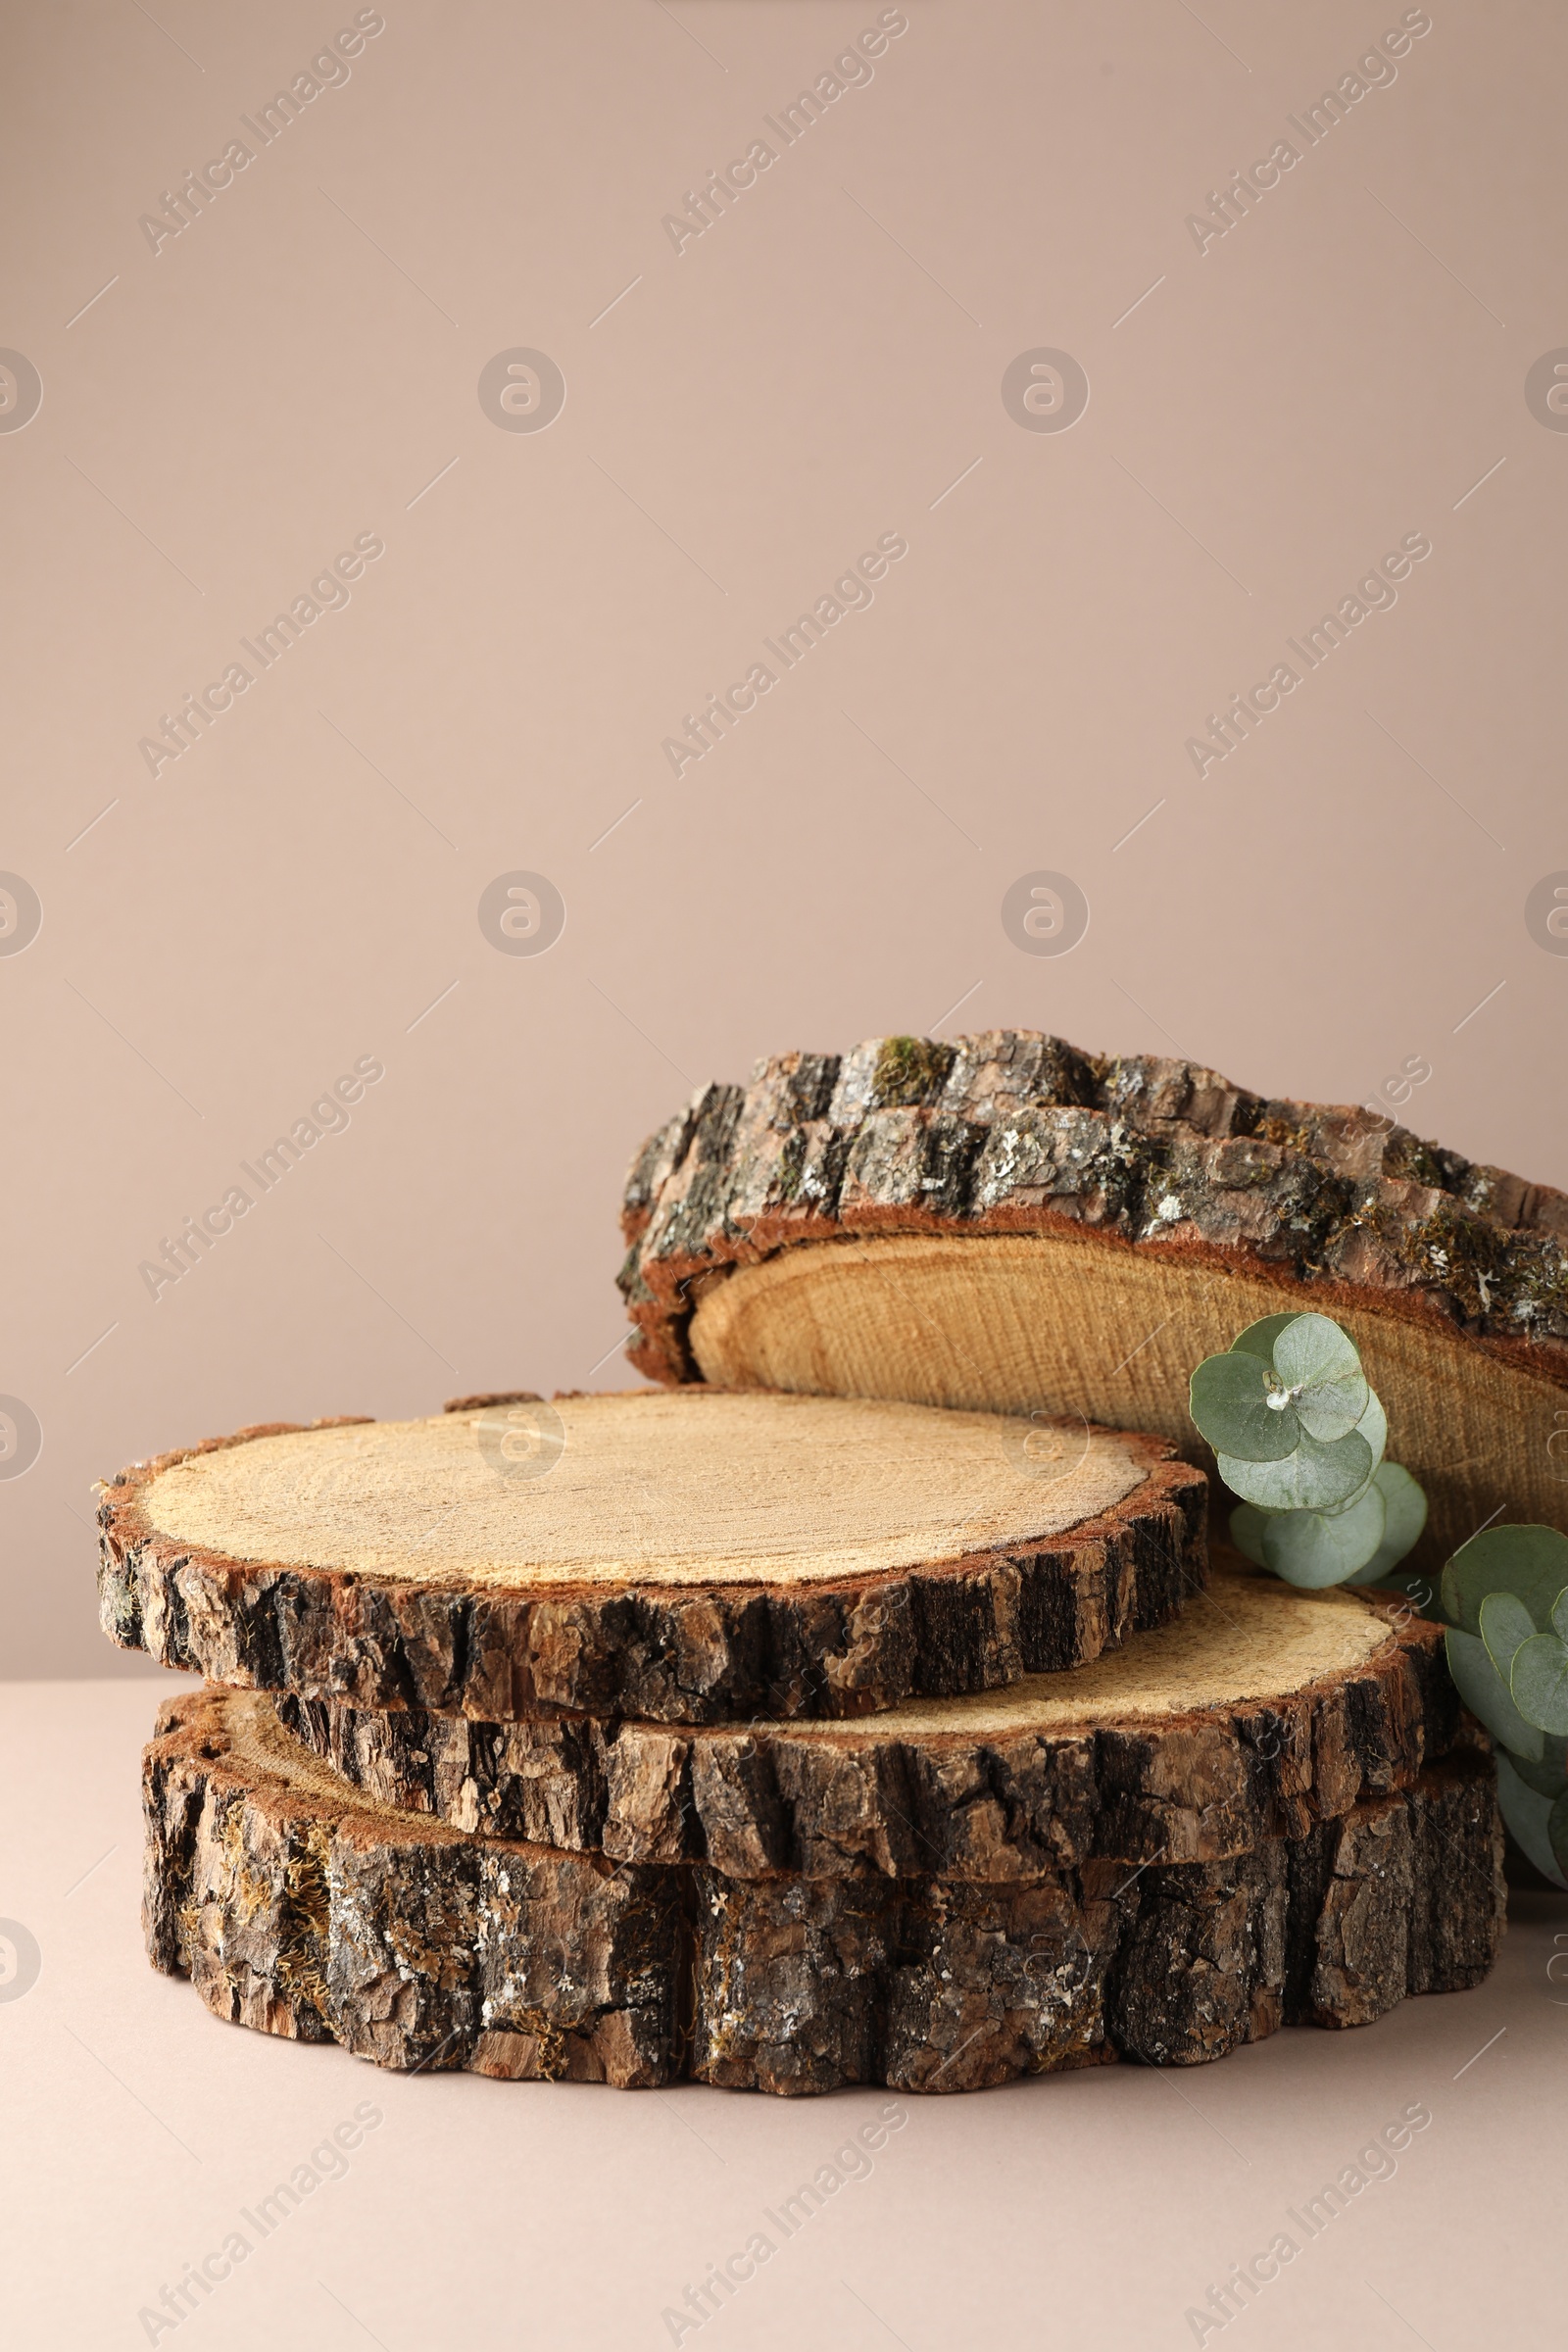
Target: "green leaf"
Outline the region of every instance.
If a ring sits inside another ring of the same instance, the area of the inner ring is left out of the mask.
[[[1219,1474],[1241,1497],[1266,1510],[1328,1509],[1350,1500],[1367,1482],[1374,1466],[1371,1447],[1355,1430],[1326,1446],[1302,1430],[1296,1448],[1285,1459],[1249,1460],[1216,1448]]]
[[[1568,1876],[1554,1849],[1552,1824],[1557,1808],[1551,1799],[1529,1788],[1514,1771],[1506,1754],[1497,1756],[1498,1801],[1506,1826],[1531,1862],[1554,1884],[1568,1888]]]
[[[1556,1597],[1549,1614],[1551,1627],[1559,1635],[1568,1641],[1568,1588]]]
[[[1527,1604],[1537,1631],[1548,1630],[1555,1600],[1568,1585],[1568,1536],[1542,1525],[1505,1525],[1485,1529],[1456,1550],[1445,1567],[1442,1588],[1446,1615],[1471,1633],[1478,1632],[1481,1602],[1493,1592],[1510,1591]]]
[[[1344,1583],[1376,1553],[1385,1532],[1385,1507],[1382,1494],[1374,1482],[1354,1504],[1332,1515],[1303,1510],[1270,1515],[1263,1523],[1262,1544],[1265,1563],[1285,1580],[1299,1588],[1315,1590]]]
[[[1417,1481],[1401,1465],[1380,1462],[1372,1481],[1384,1497],[1386,1517],[1384,1539],[1369,1565],[1349,1581],[1363,1587],[1388,1582],[1391,1569],[1413,1547],[1424,1528],[1428,1509],[1427,1496]],[[1426,1589],[1418,1605],[1429,1607],[1437,1595],[1431,1579],[1421,1579]]]
[[[1553,1804],[1547,1823],[1547,1837],[1557,1867],[1557,1874],[1560,1879],[1568,1870],[1568,1794],[1557,1798]]]
[[[1428,1514],[1428,1499],[1422,1487],[1406,1468],[1384,1460],[1375,1473],[1375,1482],[1383,1494],[1386,1509],[1386,1538],[1374,1565],[1380,1568],[1391,1567],[1412,1549],[1424,1530]]]
[[[1410,1602],[1416,1613],[1430,1622],[1444,1623],[1435,1576],[1427,1571],[1396,1568],[1373,1577],[1367,1573],[1351,1582],[1363,1586],[1375,1584],[1384,1590],[1404,1595]]]
[[[1296,1311],[1264,1317],[1248,1327],[1231,1343],[1231,1352],[1247,1352],[1258,1357],[1272,1368],[1274,1363],[1274,1345],[1279,1334],[1298,1317]]]
[[[1480,1638],[1450,1627],[1446,1636],[1447,1665],[1462,1701],[1500,1744],[1532,1762],[1542,1762],[1545,1753],[1543,1734],[1520,1715],[1507,1687],[1499,1677]]]
[[[1568,1734],[1568,1644],[1555,1633],[1533,1634],[1515,1650],[1509,1679],[1512,1697],[1524,1719],[1544,1733],[1560,1737]],[[1484,1621],[1499,1596],[1490,1596],[1482,1611]]]
[[[1533,1638],[1535,1629],[1529,1610],[1514,1593],[1500,1591],[1488,1595],[1482,1603],[1478,1615],[1481,1636],[1493,1664],[1505,1684],[1510,1683],[1515,1654],[1522,1645]]]
[[[1388,1429],[1386,1413],[1376,1394],[1369,1389],[1367,1405],[1356,1427],[1358,1432],[1367,1442],[1372,1451],[1374,1464],[1382,1464],[1386,1447]]]
[[[1264,1514],[1249,1503],[1241,1502],[1232,1512],[1229,1523],[1229,1533],[1232,1544],[1247,1558],[1261,1566],[1266,1565],[1262,1544],[1262,1533],[1266,1523]]]
[[[1300,1432],[1294,1410],[1288,1403],[1276,1410],[1267,1401],[1272,1390],[1268,1370],[1253,1354],[1229,1352],[1204,1359],[1191,1376],[1190,1393],[1191,1417],[1215,1450],[1253,1462],[1280,1461],[1295,1450]]]
[[[1277,1337],[1274,1348],[1274,1369],[1281,1383],[1292,1393],[1298,1416],[1309,1436],[1329,1444],[1355,1429],[1366,1410],[1370,1391],[1353,1343],[1336,1322],[1320,1314],[1302,1314],[1293,1319]]]
[[[1544,1742],[1544,1754],[1539,1762],[1524,1757],[1516,1750],[1509,1751],[1509,1761],[1521,1780],[1532,1789],[1554,1801],[1568,1790],[1568,1741],[1555,1738],[1546,1738]]]

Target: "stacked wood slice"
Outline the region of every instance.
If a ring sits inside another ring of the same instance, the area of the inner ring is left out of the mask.
[[[1197,2064],[1291,2023],[1361,2025],[1412,1993],[1473,1985],[1492,1964],[1498,1927],[1498,1841],[1489,1757],[1463,1735],[1432,1629],[1354,1595],[1304,1598],[1243,1568],[1222,1572],[1182,1624],[1136,1638],[1088,1668],[851,1721],[691,1728],[579,1720],[491,1724],[214,1687],[171,1704],[145,1761],[148,1941],[157,1966],[187,1973],[217,2015],[278,2034],[327,2040],[388,2065],[652,2087],[684,2075],[721,2085],[802,2093],[861,2082],[944,2092],[1119,2058]]]
[[[594,1396],[461,1409],[424,1421],[261,1428],[135,1466],[106,1493],[101,1608],[111,1638],[224,1683],[508,1720],[552,1706],[687,1722],[867,1712],[906,1697],[986,1688],[1075,1665],[1174,1614],[1204,1569],[1205,1480],[1162,1440],[1099,1429],[1066,1432],[1060,1455],[1035,1456],[1036,1432],[1003,1416],[846,1399],[691,1392]]]
[[[1501,1919],[1500,1835],[1488,1743],[1457,1704],[1438,1630],[1387,1595],[1298,1592],[1206,1543],[1207,1473],[1184,1410],[1187,1371],[1256,1315],[1307,1301],[1350,1323],[1414,1467],[1455,1525],[1493,1473],[1460,1458],[1473,1445],[1528,1494],[1526,1425],[1568,1388],[1562,1200],[1347,1113],[1259,1102],[1186,1064],[1100,1062],[1048,1039],[1006,1032],[951,1047],[907,1040],[762,1064],[751,1090],[710,1088],[639,1155],[625,1210],[637,1359],[665,1385],[632,1395],[464,1396],[430,1420],[266,1425],[133,1465],[103,1492],[100,1599],[105,1632],[207,1682],[165,1707],[144,1763],[147,1947],[222,2018],[399,2067],[652,2087],[681,2079],[793,2094],[865,2082],[943,2093],[1120,2059],[1193,2065],[1293,2024],[1364,2025],[1410,1994],[1474,1985],[1493,1964]]]

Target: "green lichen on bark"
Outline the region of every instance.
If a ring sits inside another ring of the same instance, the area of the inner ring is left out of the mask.
[[[1406,1222],[1372,1200],[1363,1201],[1361,1214],[1405,1266],[1450,1293],[1467,1322],[1497,1320],[1528,1328],[1539,1313],[1568,1307],[1568,1281],[1560,1248],[1544,1238],[1536,1240],[1501,1227],[1445,1197],[1428,1216]]]
[[[1411,1181],[1433,1190],[1455,1194],[1469,1173],[1470,1163],[1433,1142],[1402,1131],[1397,1131],[1391,1137],[1384,1158],[1384,1173],[1391,1178]]]
[[[873,1087],[878,1105],[889,1108],[908,1107],[929,1102],[939,1094],[954,1064],[956,1051],[950,1045],[910,1036],[898,1036],[883,1040],[874,1068]]]
[[[792,1204],[799,1199],[808,1169],[809,1154],[808,1138],[798,1129],[788,1134],[779,1156],[774,1180],[779,1200],[786,1204]]]
[[[1268,1110],[1259,1116],[1251,1132],[1261,1140],[1293,1152],[1305,1153],[1311,1152],[1314,1140],[1308,1128],[1299,1122],[1273,1110]]]

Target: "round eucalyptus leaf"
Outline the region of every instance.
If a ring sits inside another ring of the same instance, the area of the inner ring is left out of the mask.
[[[1375,1392],[1369,1389],[1367,1404],[1356,1427],[1371,1448],[1375,1465],[1382,1462],[1386,1448],[1388,1430],[1386,1413]]]
[[[1350,1500],[1369,1479],[1373,1468],[1372,1449],[1355,1430],[1327,1446],[1302,1431],[1296,1448],[1283,1460],[1255,1461],[1235,1457],[1216,1447],[1220,1475],[1238,1495],[1265,1510],[1326,1510]]]
[[[1262,1536],[1266,1521],[1265,1515],[1250,1503],[1242,1502],[1232,1512],[1229,1523],[1230,1542],[1246,1557],[1260,1566],[1267,1565],[1262,1545]]]
[[[1258,1463],[1279,1461],[1293,1453],[1301,1433],[1295,1412],[1287,1402],[1280,1410],[1269,1405],[1271,1386],[1268,1369],[1255,1355],[1228,1352],[1206,1358],[1193,1373],[1190,1386],[1190,1407],[1193,1420],[1216,1452]]]
[[[1563,1756],[1566,1744],[1563,1740],[1547,1738],[1544,1742],[1545,1753],[1539,1762],[1528,1759],[1515,1750],[1509,1750],[1509,1761],[1526,1786],[1553,1801],[1568,1792],[1568,1767]]]
[[[1434,1576],[1426,1570],[1413,1570],[1396,1567],[1374,1575],[1367,1571],[1349,1581],[1352,1585],[1366,1587],[1375,1585],[1385,1591],[1401,1595],[1409,1601],[1414,1612],[1428,1621],[1439,1624],[1444,1623]]]
[[[1557,1595],[1549,1613],[1551,1628],[1561,1637],[1568,1641],[1568,1588]]]
[[[1510,1688],[1514,1702],[1525,1719],[1543,1732],[1556,1736],[1568,1735],[1568,1644],[1556,1634],[1531,1634],[1513,1655]],[[1483,1621],[1496,1596],[1492,1595],[1483,1611]]]
[[[1248,1327],[1231,1342],[1231,1351],[1251,1353],[1272,1367],[1274,1362],[1274,1345],[1279,1334],[1298,1317],[1296,1311],[1264,1317]]]
[[[1449,1619],[1473,1634],[1479,1630],[1480,1605],[1492,1592],[1513,1592],[1530,1609],[1537,1631],[1546,1631],[1551,1622],[1551,1609],[1568,1583],[1568,1537],[1544,1525],[1500,1525],[1484,1530],[1455,1551],[1445,1567],[1442,1588],[1445,1610]]]
[[[1568,1876],[1554,1849],[1550,1828],[1555,1807],[1553,1800],[1529,1788],[1512,1768],[1507,1755],[1497,1755],[1498,1802],[1504,1821],[1521,1849],[1542,1874],[1560,1886],[1568,1887]]]
[[[1423,1531],[1428,1511],[1427,1496],[1419,1484],[1404,1467],[1382,1460],[1374,1473],[1373,1483],[1383,1495],[1386,1517],[1384,1539],[1368,1566],[1351,1581],[1366,1586],[1378,1584],[1409,1552]],[[1428,1600],[1436,1597],[1429,1588]]]
[[[1521,1646],[1535,1636],[1536,1629],[1529,1610],[1514,1593],[1500,1591],[1488,1595],[1482,1603],[1478,1616],[1480,1634],[1494,1665],[1505,1683],[1510,1682],[1515,1655]]]
[[[1499,1677],[1480,1638],[1451,1627],[1445,1636],[1448,1668],[1463,1703],[1502,1746],[1531,1761],[1541,1763],[1545,1753],[1543,1732],[1527,1723],[1516,1707],[1506,1685]]]
[[[1382,1494],[1373,1483],[1353,1506],[1331,1515],[1302,1510],[1270,1515],[1263,1524],[1262,1543],[1265,1563],[1289,1584],[1315,1591],[1346,1582],[1375,1554],[1384,1535],[1385,1509]]]
[[[1281,1383],[1291,1392],[1302,1426],[1316,1439],[1327,1444],[1355,1429],[1366,1410],[1370,1391],[1353,1343],[1334,1320],[1317,1314],[1296,1316],[1275,1339],[1274,1369]]]

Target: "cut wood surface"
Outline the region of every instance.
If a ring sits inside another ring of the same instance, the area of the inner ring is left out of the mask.
[[[112,1639],[224,1682],[379,1707],[418,1706],[505,1722],[550,1706],[685,1722],[873,1712],[909,1695],[987,1688],[1075,1666],[1174,1614],[1204,1575],[1205,1481],[1162,1440],[1083,1426],[1044,1434],[1008,1417],[884,1402],[690,1390],[558,1398],[553,1406],[474,1407],[416,1422],[262,1429],[136,1465],[103,1492],[101,1619]],[[552,1466],[539,1475],[512,1475],[500,1411],[549,1418]]]
[[[1230,1557],[1179,1618],[1068,1674],[1028,1678],[999,1692],[918,1701],[853,1723],[695,1728],[564,1716],[510,1725],[280,1697],[278,1715],[311,1749],[376,1803],[437,1817],[457,1827],[638,1862],[705,1861],[722,1876],[921,1874],[994,1884],[1104,1857],[1125,1864],[1221,1861],[1409,1784],[1454,1742],[1460,1718],[1437,1625],[1356,1592],[1304,1594]]]
[[[144,1762],[147,1947],[156,1967],[186,1974],[219,2017],[295,2039],[333,2041],[381,2065],[653,2087],[683,2075],[727,2086],[812,2093],[855,2082],[946,2092],[1129,2056],[1156,2063],[1199,2064],[1290,2024],[1365,2025],[1411,1993],[1458,1989],[1479,1983],[1493,1963],[1501,1920],[1500,1838],[1490,1756],[1465,1748],[1427,1768],[1407,1790],[1371,1798],[1295,1839],[1277,1838],[1228,1861],[1126,1869],[1102,1860],[1002,1885],[880,1877],[734,1881],[701,1865],[628,1865],[464,1833],[373,1806],[282,1731],[269,1695],[210,1690],[172,1701]]]
[[[1157,1430],[1206,1459],[1186,1411],[1188,1375],[1259,1316],[1310,1307],[1346,1323],[1390,1416],[1390,1452],[1427,1487],[1433,1513],[1418,1560],[1438,1561],[1506,1502],[1517,1519],[1557,1522],[1568,1487],[1568,1197],[1427,1143],[1366,1110],[1265,1100],[1185,1060],[1089,1055],[1038,1032],[995,1031],[956,1040],[874,1039],[844,1057],[792,1053],[759,1064],[751,1085],[707,1087],[642,1149],[628,1179],[623,1218],[630,1253],[620,1281],[636,1327],[630,1358],[658,1380],[875,1396],[1016,1413],[1080,1411],[1092,1421]]]

